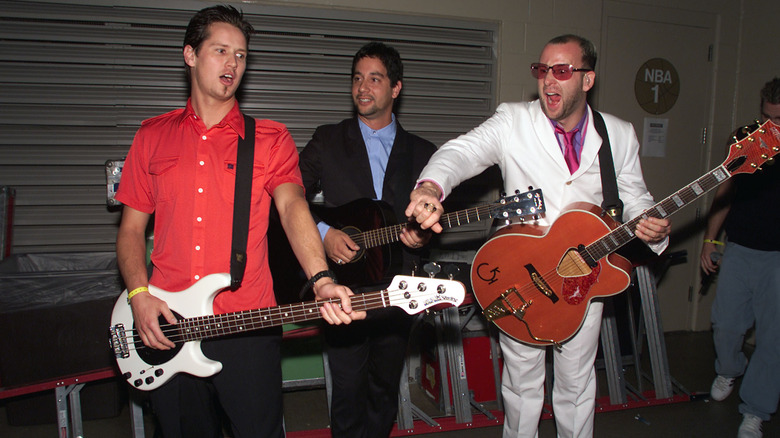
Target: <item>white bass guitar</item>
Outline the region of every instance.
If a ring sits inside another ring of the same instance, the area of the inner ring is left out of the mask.
[[[220,273],[206,276],[183,292],[168,292],[150,285],[149,289],[151,294],[165,301],[178,320],[176,324],[167,323],[164,319],[160,320],[162,332],[177,346],[170,350],[157,350],[145,346],[135,332],[131,308],[127,301],[127,290],[120,295],[114,307],[109,330],[110,344],[123,377],[134,387],[146,391],[156,389],[177,374],[182,372],[201,377],[208,377],[221,371],[223,364],[205,357],[200,348],[201,340],[256,330],[291,323],[296,323],[321,318],[320,307],[325,301],[340,303],[338,299],[304,302],[273,307],[214,315],[212,304],[217,294],[230,285],[230,274]],[[389,287],[385,290],[356,295],[351,298],[353,309],[361,311],[393,306],[401,308],[409,314],[415,314],[440,304],[459,306],[463,301],[465,293],[464,285],[458,281],[398,275],[394,277]]]

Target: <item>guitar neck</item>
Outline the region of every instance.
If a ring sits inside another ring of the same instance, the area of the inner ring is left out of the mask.
[[[595,262],[617,250],[635,238],[635,231],[638,223],[643,219],[649,217],[666,218],[702,196],[732,176],[727,170],[725,165],[721,165],[674,193],[635,218],[623,224],[595,242],[586,247],[583,256],[591,258],[588,262]]]
[[[175,326],[181,333],[183,341],[195,341],[278,326],[290,323],[298,323],[321,318],[320,308],[324,302],[339,303],[339,298],[321,301],[312,301],[266,308],[184,319],[178,322]],[[388,306],[388,300],[387,291],[380,291],[351,296],[352,309],[359,311],[371,310]]]
[[[493,205],[488,204],[445,214],[441,216],[439,223],[443,229],[447,229],[470,223],[494,218],[496,210]],[[404,223],[364,232],[358,234],[352,238],[364,248],[371,248],[396,242],[400,240],[400,234],[407,225]]]

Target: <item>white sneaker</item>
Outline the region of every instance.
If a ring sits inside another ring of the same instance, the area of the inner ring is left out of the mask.
[[[762,419],[754,415],[750,414],[743,414],[743,420],[739,428],[737,438],[762,438],[763,435],[762,430]]]
[[[727,398],[731,393],[733,389],[736,378],[729,378],[718,375],[713,382],[711,387],[710,394],[710,399],[717,401],[721,401]]]

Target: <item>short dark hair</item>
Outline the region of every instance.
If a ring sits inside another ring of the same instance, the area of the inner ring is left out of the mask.
[[[400,56],[397,50],[380,42],[372,42],[363,46],[353,57],[352,70],[354,76],[356,64],[363,58],[368,57],[379,59],[383,64],[386,69],[391,83],[391,87],[394,87],[398,82],[403,80],[403,64]]]
[[[582,56],[583,67],[586,68],[595,69],[597,58],[597,53],[594,44],[589,40],[580,36],[572,34],[564,34],[566,35],[561,35],[550,40],[547,44],[565,44],[571,42],[575,42],[579,44],[583,55]]]
[[[780,103],[780,77],[775,77],[774,79],[766,83],[762,89],[760,94],[761,96],[761,107],[766,102],[775,105]]]
[[[202,9],[195,14],[190,20],[186,30],[182,47],[191,46],[197,55],[197,53],[201,45],[209,36],[209,26],[214,23],[226,23],[234,26],[242,32],[248,45],[250,40],[250,37],[254,30],[253,26],[243,17],[243,12],[229,5],[217,5]],[[189,66],[185,64],[185,69],[189,78],[190,74],[190,70]]]

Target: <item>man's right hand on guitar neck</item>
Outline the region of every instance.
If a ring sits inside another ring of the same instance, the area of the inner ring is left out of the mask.
[[[164,335],[159,324],[159,316],[163,315],[166,320],[171,324],[175,324],[177,320],[165,302],[154,296],[149,293],[143,293],[135,295],[131,298],[130,303],[135,323],[135,329],[144,344],[149,347],[161,350],[168,350],[175,347],[175,344]]]
[[[423,230],[430,229],[439,234],[443,229],[438,222],[443,212],[443,208],[441,202],[441,191],[437,185],[429,181],[424,181],[414,190],[410,194],[411,201],[405,212],[406,216],[415,219]]]

